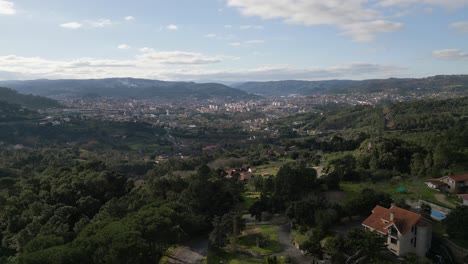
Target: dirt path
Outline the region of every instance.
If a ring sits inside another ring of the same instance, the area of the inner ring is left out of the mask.
[[[295,247],[294,246],[291,241],[290,236],[291,231],[289,223],[285,225],[283,225],[279,226],[278,237],[279,243],[283,246],[283,250],[281,253],[275,254],[273,254],[279,257],[285,257],[289,256],[295,259],[297,263],[302,264],[306,264],[313,263],[313,258],[308,256],[304,256],[300,250]]]
[[[446,205],[452,207],[450,208],[454,208],[457,206],[455,205],[446,199],[446,196],[443,194],[435,194],[434,197],[440,202]]]

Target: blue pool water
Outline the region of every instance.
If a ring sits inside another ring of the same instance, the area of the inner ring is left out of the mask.
[[[431,217],[437,220],[442,220],[446,218],[446,215],[440,212],[435,210],[431,210]]]

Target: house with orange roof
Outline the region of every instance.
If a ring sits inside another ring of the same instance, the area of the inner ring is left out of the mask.
[[[419,256],[425,256],[431,246],[432,234],[432,226],[431,222],[422,217],[420,214],[394,206],[393,206],[388,209],[377,205],[372,211],[372,214],[362,222],[362,226],[367,230],[377,232],[386,238],[387,248],[397,256],[403,256],[410,253],[413,253]]]

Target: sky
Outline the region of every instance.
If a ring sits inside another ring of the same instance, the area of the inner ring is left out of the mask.
[[[179,81],[209,81],[230,82],[291,80],[364,79],[398,77],[423,77],[441,74],[468,74],[468,0],[175,0],[0,0],[0,80],[130,77]]]

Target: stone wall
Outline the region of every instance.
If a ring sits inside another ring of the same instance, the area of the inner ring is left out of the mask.
[[[423,203],[427,204],[431,206],[431,209],[441,212],[445,214],[449,214],[450,213],[452,209],[435,204],[424,200],[419,200],[419,204],[420,206],[422,202]]]

